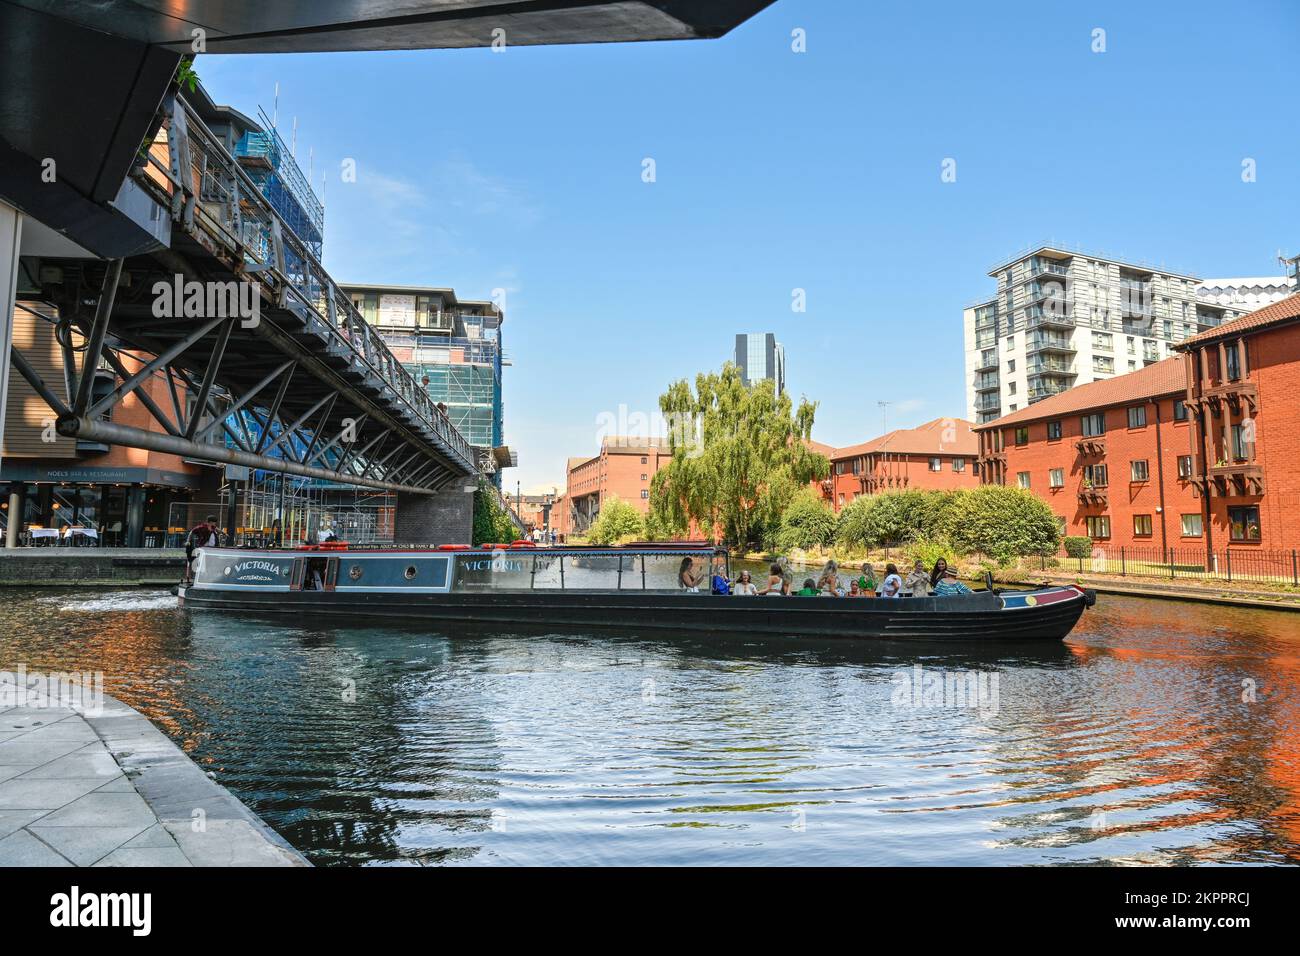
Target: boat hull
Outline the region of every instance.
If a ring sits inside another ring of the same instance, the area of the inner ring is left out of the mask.
[[[1008,594],[1007,599],[984,591],[961,597],[893,599],[725,597],[693,594],[548,591],[418,594],[316,591],[235,591],[182,587],[178,595],[184,608],[374,619],[398,619],[479,624],[567,626],[715,632],[792,637],[935,641],[1060,641],[1072,630],[1089,602],[1084,592],[1069,587]]]

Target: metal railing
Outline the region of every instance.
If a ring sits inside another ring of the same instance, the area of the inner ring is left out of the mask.
[[[472,474],[477,470],[474,450],[343,293],[305,243],[289,227],[252,180],[183,98],[177,96],[170,103],[172,125],[182,115],[185,134],[179,157],[171,157],[170,133],[164,127],[154,145],[166,147],[167,163],[151,148],[147,162],[132,171],[136,182],[179,215],[186,231],[202,230],[209,246],[213,240],[242,263],[246,272],[265,283],[278,305],[303,317],[315,319],[328,335],[328,347],[346,354],[352,365],[377,377],[391,397],[403,403],[442,443],[441,450]],[[173,166],[189,174],[192,182],[184,184],[172,170]],[[187,201],[186,194],[193,193],[195,201]]]
[[[1082,574],[1096,574],[1174,579],[1206,579],[1235,583],[1251,582],[1300,586],[1300,553],[1296,550],[1259,550],[1251,548],[1229,548],[1208,552],[1204,548],[1112,547],[1097,541],[1088,556],[1071,557],[1061,552],[1039,555],[1039,570],[1050,570],[1048,561],[1055,561],[1060,568]]]

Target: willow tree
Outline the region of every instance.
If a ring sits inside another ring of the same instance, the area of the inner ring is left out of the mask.
[[[773,381],[765,379],[746,388],[736,365],[727,362],[720,373],[697,374],[694,391],[686,380],[677,381],[659,399],[660,408],[670,425],[671,461],[657,472],[651,486],[651,528],[684,529],[692,519],[707,533],[719,528],[725,541],[739,547],[758,545],[779,527],[781,516],[794,495],[811,482],[829,475],[829,460],[807,447],[817,406],[802,398],[796,410],[787,394],[776,395]]]

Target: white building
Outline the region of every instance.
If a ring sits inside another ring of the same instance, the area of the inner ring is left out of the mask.
[[[1174,343],[1289,295],[1295,288],[1287,277],[1203,280],[1198,277],[1046,244],[1001,262],[988,273],[997,280],[997,293],[973,303],[963,311],[968,418],[977,423],[987,422],[1072,387],[1134,370],[1171,356]]]

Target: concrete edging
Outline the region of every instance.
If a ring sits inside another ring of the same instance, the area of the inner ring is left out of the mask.
[[[144,715],[106,694],[102,711],[94,716],[81,711],[81,716],[103,742],[134,787],[195,866],[312,866],[308,860],[224,787],[217,783]],[[203,829],[195,828],[196,811],[202,811]]]

